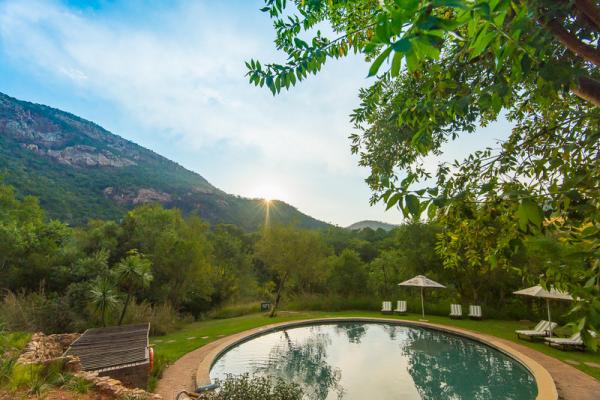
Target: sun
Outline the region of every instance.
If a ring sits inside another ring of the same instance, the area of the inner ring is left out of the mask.
[[[253,197],[262,199],[266,204],[269,204],[276,200],[282,200],[286,198],[285,192],[279,187],[273,184],[267,183],[260,183],[253,191]]]

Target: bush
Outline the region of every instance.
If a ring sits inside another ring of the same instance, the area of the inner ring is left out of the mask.
[[[260,302],[253,302],[249,303],[239,304],[225,306],[213,311],[208,314],[209,318],[222,319],[231,318],[251,314],[255,313],[260,311]]]
[[[144,323],[149,322],[151,329],[150,334],[153,336],[160,336],[165,335],[178,329],[184,324],[192,322],[191,316],[183,316],[179,313],[168,303],[152,306],[148,302],[136,303],[132,302],[129,306],[125,317],[122,324]]]
[[[301,400],[303,396],[301,388],[296,384],[284,382],[281,378],[274,381],[264,377],[249,376],[248,374],[237,377],[229,376],[223,381],[219,382],[220,386],[219,390],[213,393],[202,395],[199,399],[206,400]]]
[[[62,387],[69,391],[80,394],[85,394],[89,392],[93,385],[92,382],[82,378],[70,375],[69,375],[66,380]]]
[[[169,364],[168,358],[163,354],[155,354],[154,364],[149,377],[148,385],[147,389],[149,392],[153,392],[157,385],[158,381],[162,376],[164,371]]]
[[[7,292],[0,304],[0,319],[5,324],[5,328],[12,331],[42,331],[46,334],[68,332],[74,329],[74,321],[67,302],[65,298],[55,295],[47,296],[43,291],[31,293],[19,293]]]
[[[371,296],[361,296],[347,297],[336,295],[327,295],[308,294],[300,296],[294,297],[283,303],[283,308],[291,310],[335,311],[354,310],[366,310],[375,311],[381,309],[381,301]]]

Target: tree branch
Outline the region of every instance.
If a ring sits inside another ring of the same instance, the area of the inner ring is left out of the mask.
[[[554,35],[556,39],[572,52],[578,56],[600,67],[600,52],[595,48],[584,43],[576,36],[563,27],[563,25],[556,20],[546,21],[542,20],[543,25]]]
[[[591,0],[575,0],[575,7],[581,12],[594,24],[597,29],[600,29],[600,8],[596,6],[596,4]]]
[[[600,82],[588,77],[579,77],[577,86],[571,88],[572,92],[579,97],[587,101],[592,103],[598,107],[600,107]]]

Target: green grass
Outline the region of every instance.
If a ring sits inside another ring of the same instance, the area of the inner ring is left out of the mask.
[[[264,314],[254,314],[228,319],[211,320],[195,322],[187,325],[179,331],[163,336],[151,338],[156,354],[165,361],[171,363],[187,353],[221,337],[246,330],[273,323],[305,319],[332,317],[381,317],[381,313],[360,311],[330,312],[289,312],[281,311],[277,317],[271,319]],[[586,366],[583,362],[594,362],[600,364],[600,353],[563,351],[549,347],[542,343],[515,339],[514,331],[518,329],[527,329],[536,324],[520,321],[490,320],[477,321],[469,320],[454,320],[447,317],[433,316],[426,316],[430,322],[463,328],[509,340],[526,346],[563,361],[567,359],[577,361],[581,364],[575,367],[600,381],[600,369]],[[418,320],[421,315],[385,316],[387,318],[393,318],[407,320]],[[569,332],[558,330],[558,333],[568,334]]]

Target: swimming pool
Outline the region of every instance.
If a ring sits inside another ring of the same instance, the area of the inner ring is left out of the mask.
[[[396,399],[501,399],[527,400],[536,398],[537,390],[534,378],[522,364],[507,355],[480,342],[446,332],[415,326],[368,322],[337,322],[281,329],[251,339],[236,345],[225,352],[213,363],[210,373],[211,380],[224,379],[228,373],[235,375],[246,373],[285,378],[301,385],[308,398],[321,400],[340,399],[356,400],[361,399],[387,400]]]

